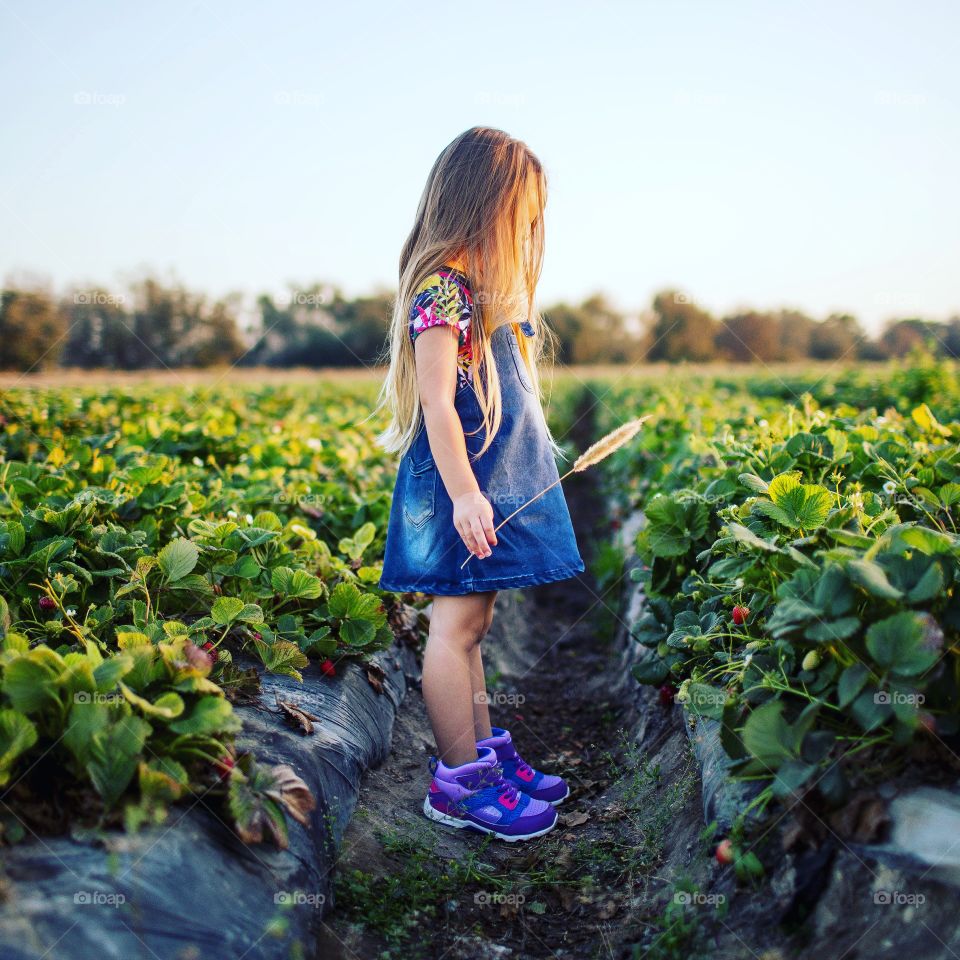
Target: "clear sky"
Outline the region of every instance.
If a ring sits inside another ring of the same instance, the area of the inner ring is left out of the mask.
[[[854,312],[871,329],[893,314],[944,318],[960,311],[960,57],[960,4],[946,0],[794,2],[526,2],[443,3],[249,2],[0,2],[3,149],[0,154],[0,279],[36,271],[61,289],[71,282],[115,284],[148,268],[213,293],[275,291],[324,279],[356,294],[395,283],[398,255],[431,162],[453,136],[476,123],[497,126],[528,142],[547,167],[550,189],[541,304],[603,290],[624,310],[644,309],[654,291],[675,284],[718,313],[746,305]]]

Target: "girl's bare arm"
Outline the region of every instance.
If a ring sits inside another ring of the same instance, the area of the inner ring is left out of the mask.
[[[453,506],[453,522],[466,547],[478,557],[488,557],[497,541],[493,528],[493,509],[486,497],[482,494],[468,459],[462,424],[454,404],[457,382],[457,359],[458,341],[457,330],[451,326],[441,325],[422,331],[414,342],[419,394],[432,454]]]

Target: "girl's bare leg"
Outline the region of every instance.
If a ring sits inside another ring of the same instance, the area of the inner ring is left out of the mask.
[[[478,646],[487,626],[491,605],[490,593],[475,593],[462,596],[434,596],[429,633],[423,661],[422,687],[425,703],[437,745],[439,757],[448,766],[456,766],[477,760],[472,665],[475,656],[479,662]]]
[[[488,701],[482,657],[481,643],[479,641],[473,648],[470,654],[470,671],[472,691],[474,732],[476,740],[486,739],[492,735]],[[489,630],[492,622],[494,605],[497,593],[493,591],[484,595],[489,598],[481,637],[485,636]]]

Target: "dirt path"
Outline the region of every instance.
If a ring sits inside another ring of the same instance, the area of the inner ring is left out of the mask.
[[[680,750],[673,770],[651,765],[635,746],[637,685],[628,672],[617,615],[623,584],[619,580],[601,586],[588,574],[564,582],[502,595],[485,653],[494,722],[510,728],[522,754],[534,766],[566,776],[574,791],[561,807],[560,825],[542,839],[511,845],[464,831],[449,831],[426,820],[420,810],[429,781],[427,758],[435,750],[418,684],[413,684],[396,726],[390,759],[365,777],[356,814],[348,830],[339,861],[336,904],[322,932],[319,956],[334,958],[412,957],[457,958],[621,957],[646,936],[659,909],[651,906],[650,884],[662,885],[655,871],[678,838],[668,825],[698,797],[690,755]],[[565,486],[580,546],[590,570],[593,545],[611,538],[589,471]]]

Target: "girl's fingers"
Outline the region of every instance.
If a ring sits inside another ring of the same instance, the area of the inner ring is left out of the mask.
[[[474,517],[471,522],[471,528],[476,545],[475,553],[480,557],[487,556],[490,552],[489,548],[487,544],[483,526],[479,517]]]
[[[465,521],[455,525],[463,543],[471,553],[476,553],[476,548],[471,530]]]
[[[486,540],[489,544],[496,545],[497,539],[493,524],[492,517],[483,517],[483,530]]]

